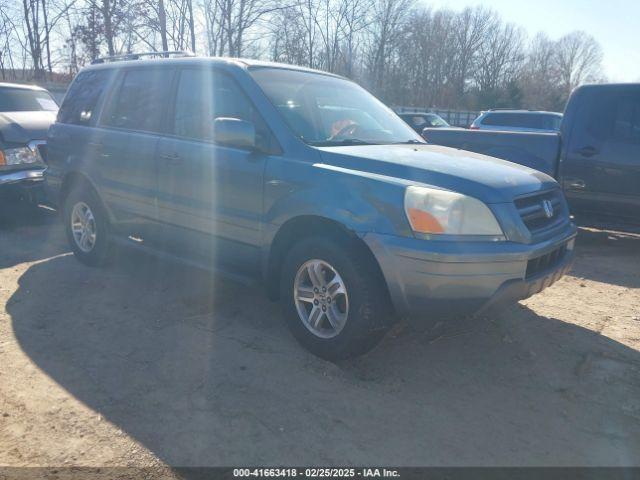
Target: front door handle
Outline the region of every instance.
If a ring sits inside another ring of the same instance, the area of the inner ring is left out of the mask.
[[[568,189],[575,190],[583,190],[587,187],[586,186],[585,182],[582,180],[574,180],[567,182],[567,184],[566,185]]]
[[[585,157],[591,157],[598,154],[599,150],[592,146],[586,146],[575,150],[574,154],[575,153],[581,155]]]
[[[172,153],[170,154],[162,154],[161,153],[160,158],[170,164],[177,164],[182,162],[182,158],[177,154],[176,153]]]

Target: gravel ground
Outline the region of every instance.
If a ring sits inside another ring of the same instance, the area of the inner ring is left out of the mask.
[[[572,273],[541,294],[487,318],[459,319],[437,334],[400,324],[373,352],[361,358],[336,365],[317,359],[298,346],[280,320],[278,304],[269,303],[260,290],[239,285],[206,273],[124,251],[111,267],[95,270],[81,265],[67,251],[62,231],[54,215],[43,210],[29,216],[0,214],[0,466],[114,466],[145,467],[225,465],[513,465],[578,466],[640,465],[640,235],[581,229],[577,245],[578,259]]]

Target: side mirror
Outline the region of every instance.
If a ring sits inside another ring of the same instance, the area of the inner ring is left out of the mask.
[[[242,149],[250,150],[254,150],[256,145],[256,139],[255,128],[253,124],[249,122],[235,118],[219,117],[214,120],[213,127],[213,138],[215,142],[221,145]]]

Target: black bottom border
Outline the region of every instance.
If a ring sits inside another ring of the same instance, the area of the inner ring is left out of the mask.
[[[640,480],[640,467],[150,467],[146,468],[126,467],[0,467],[0,480],[223,480],[246,479],[363,479],[440,480],[526,480],[537,479],[566,480]]]

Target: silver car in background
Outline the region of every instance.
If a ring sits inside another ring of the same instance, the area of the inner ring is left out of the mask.
[[[474,121],[471,125],[469,129],[504,131],[535,132],[549,132],[554,133],[559,131],[563,115],[555,112],[523,110],[508,110],[489,110],[481,113]]]

